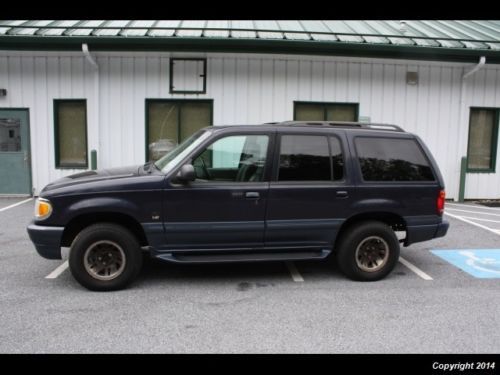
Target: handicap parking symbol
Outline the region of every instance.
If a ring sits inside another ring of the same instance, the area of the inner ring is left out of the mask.
[[[500,249],[467,249],[463,250],[431,250],[432,253],[436,255],[468,273],[477,278],[500,278]]]

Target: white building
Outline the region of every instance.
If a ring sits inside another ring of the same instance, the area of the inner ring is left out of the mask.
[[[98,168],[144,163],[170,146],[169,141],[179,142],[200,127],[221,124],[252,124],[289,120],[354,120],[396,124],[421,136],[434,155],[445,178],[448,198],[458,199],[460,194],[461,157],[468,156],[465,172],[465,199],[500,198],[500,165],[497,154],[500,99],[500,21],[105,21],[0,21],[0,194],[37,194],[49,181],[91,168],[94,149]]]

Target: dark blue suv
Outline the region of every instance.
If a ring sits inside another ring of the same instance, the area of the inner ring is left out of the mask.
[[[351,279],[365,281],[379,280],[391,272],[398,260],[401,242],[405,246],[445,235],[449,224],[442,219],[445,197],[443,179],[430,152],[418,137],[392,125],[328,122],[285,122],[250,126],[215,126],[201,129],[157,161],[138,166],[89,171],[65,177],[46,186],[37,200],[35,219],[28,227],[28,232],[39,254],[48,259],[61,259],[61,247],[70,247],[69,262],[71,273],[82,285],[92,290],[115,290],[127,286],[140,272],[144,251],[161,260],[183,263],[323,259],[330,255],[335,256],[339,270]]]

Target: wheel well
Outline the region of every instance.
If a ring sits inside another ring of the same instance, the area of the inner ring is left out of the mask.
[[[351,217],[343,223],[336,237],[335,242],[342,237],[343,233],[351,226],[362,221],[372,220],[382,222],[386,224],[391,227],[395,231],[406,231],[406,223],[402,217],[396,214],[387,212],[371,212],[369,213],[364,213],[356,215]]]
[[[131,231],[137,238],[141,246],[147,246],[148,244],[143,228],[135,219],[125,214],[117,213],[107,213],[96,213],[79,215],[71,220],[65,227],[61,242],[61,247],[69,247],[79,232],[90,225],[100,222],[106,222],[120,225]]]

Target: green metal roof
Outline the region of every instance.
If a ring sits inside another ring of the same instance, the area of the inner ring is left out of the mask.
[[[219,20],[193,20],[114,20],[110,21],[102,20],[13,20],[0,22],[0,49],[49,50],[81,50],[81,43],[87,43],[91,50],[141,50],[233,52],[287,53],[408,58],[459,61],[475,61],[480,56],[487,56],[487,63],[500,63],[500,21],[422,21],[418,20],[400,21],[353,21],[263,20]]]

